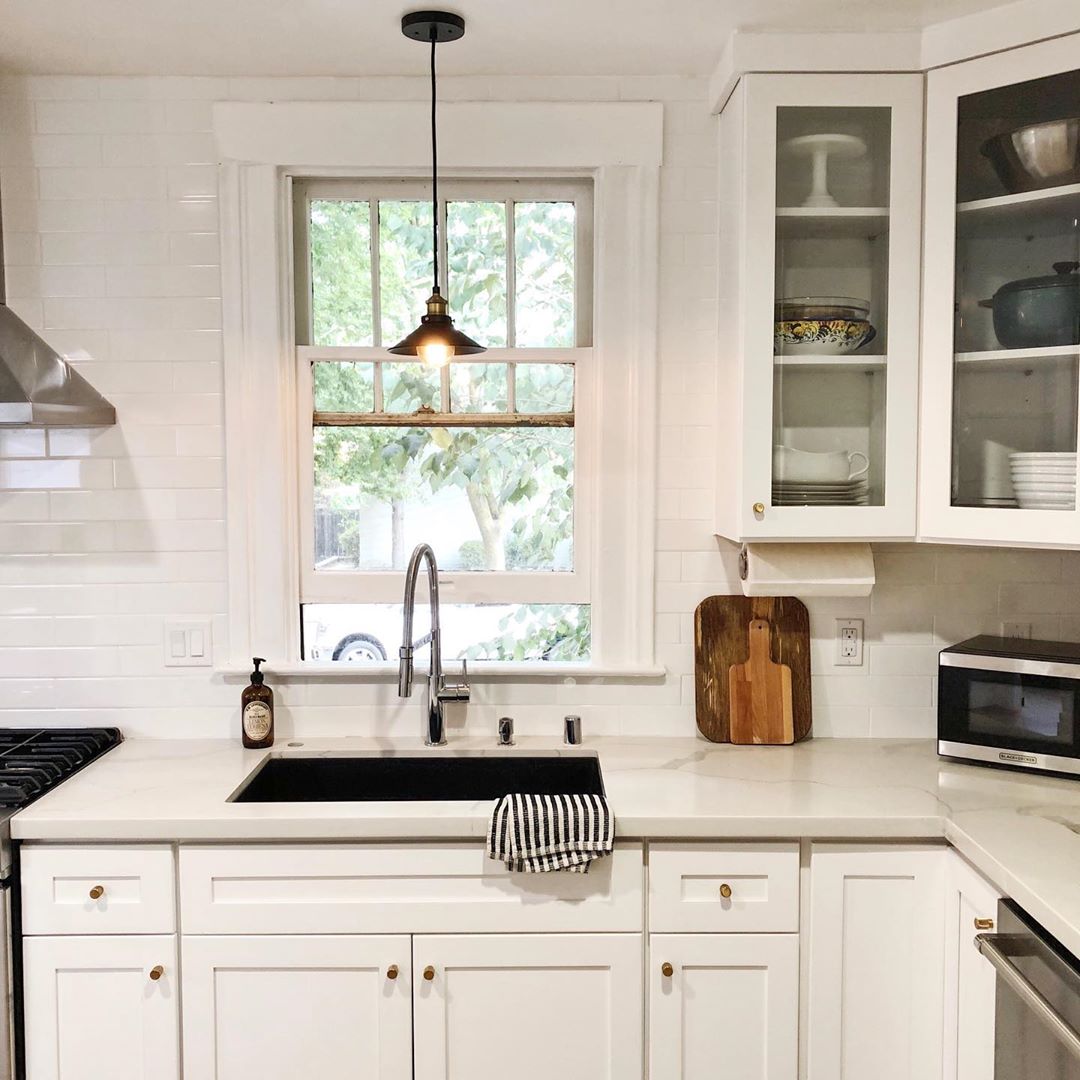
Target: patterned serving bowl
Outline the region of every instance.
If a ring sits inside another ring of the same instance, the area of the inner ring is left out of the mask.
[[[776,355],[843,355],[853,353],[873,340],[877,330],[866,320],[837,319],[818,320],[779,321],[774,324],[774,347]]]

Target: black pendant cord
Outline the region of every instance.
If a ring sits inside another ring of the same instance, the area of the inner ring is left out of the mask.
[[[437,99],[436,90],[436,28],[431,29],[431,53],[430,62],[431,84],[431,124],[432,170],[433,247],[434,291],[437,295],[440,291],[439,258],[439,237],[438,218],[439,214],[438,191],[437,142],[436,103]]]

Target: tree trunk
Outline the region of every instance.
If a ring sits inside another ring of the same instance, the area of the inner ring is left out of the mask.
[[[391,499],[391,565],[394,570],[403,570],[406,565],[404,545],[404,502],[400,499]]]
[[[505,550],[503,530],[504,526],[500,518],[492,513],[487,495],[482,486],[474,483],[467,483],[466,490],[469,502],[480,532],[484,551],[486,569],[501,571],[506,569]]]

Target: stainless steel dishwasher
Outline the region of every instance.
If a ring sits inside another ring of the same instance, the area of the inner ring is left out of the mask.
[[[1004,899],[998,906],[997,932],[976,935],[976,945],[997,971],[994,1080],[1080,1080],[1080,963],[1015,903]]]

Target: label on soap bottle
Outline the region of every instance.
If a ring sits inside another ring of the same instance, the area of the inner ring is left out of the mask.
[[[252,701],[247,704],[243,711],[242,721],[244,732],[251,741],[260,741],[266,738],[270,731],[272,719],[271,712],[267,704],[261,701]]]

